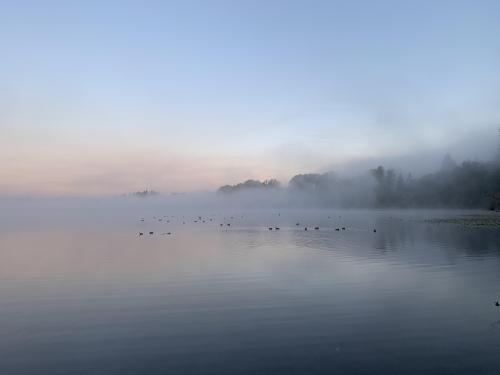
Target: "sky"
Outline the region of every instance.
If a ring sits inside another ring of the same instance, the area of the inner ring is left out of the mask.
[[[0,1],[0,195],[22,195],[85,196],[118,194],[149,188],[164,192],[208,190],[251,178],[277,178],[285,182],[294,174],[335,169],[347,172],[382,161],[401,167],[423,169],[423,161],[451,152],[456,159],[485,159],[497,147],[500,122],[500,2],[496,1],[204,1]]]

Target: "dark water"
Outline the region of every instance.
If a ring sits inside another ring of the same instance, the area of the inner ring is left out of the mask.
[[[211,221],[195,223],[193,214],[155,221],[148,215],[144,223],[122,214],[118,223],[101,222],[53,224],[41,222],[22,225],[21,221],[0,230],[0,374],[411,374],[500,374],[500,309],[492,304],[500,298],[500,229],[474,228],[451,224],[429,224],[420,220],[432,217],[453,217],[465,212],[344,211],[284,212],[213,214]],[[151,230],[156,234],[139,237],[137,233]],[[268,226],[278,226],[282,229],[269,231]],[[218,226],[229,221],[232,226]],[[345,226],[345,231],[333,229]]]

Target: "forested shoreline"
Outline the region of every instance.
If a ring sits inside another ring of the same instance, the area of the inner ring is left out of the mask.
[[[314,205],[350,207],[439,208],[472,208],[495,209],[500,201],[500,163],[496,161],[466,161],[458,164],[447,154],[440,168],[435,172],[416,177],[409,173],[379,166],[354,178],[342,178],[333,172],[300,174],[293,176],[285,187],[276,179],[262,181],[250,180],[234,185],[225,185],[219,188],[218,192],[223,195],[257,192],[261,196],[271,192],[286,195],[291,205],[295,202]]]

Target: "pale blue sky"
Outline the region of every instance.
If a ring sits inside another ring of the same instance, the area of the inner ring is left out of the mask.
[[[417,152],[447,151],[474,133],[494,134],[500,122],[500,1],[181,1],[177,2],[157,1],[0,1],[0,193],[111,194],[148,187],[164,191],[207,189],[248,178],[287,178],[296,173],[319,170],[368,158],[402,157]],[[471,147],[462,157],[482,157],[481,148]]]

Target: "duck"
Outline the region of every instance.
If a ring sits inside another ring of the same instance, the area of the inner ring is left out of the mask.
[[[140,231],[138,235],[140,236],[143,236],[143,233],[141,232]]]
[[[319,227],[314,227],[314,230],[319,230]]]
[[[273,228],[271,227],[269,227],[268,230],[273,230]]]
[[[154,233],[155,232],[151,231],[150,230],[149,235],[153,235]]]
[[[500,302],[498,301],[496,301],[494,305],[497,307],[500,307]]]

